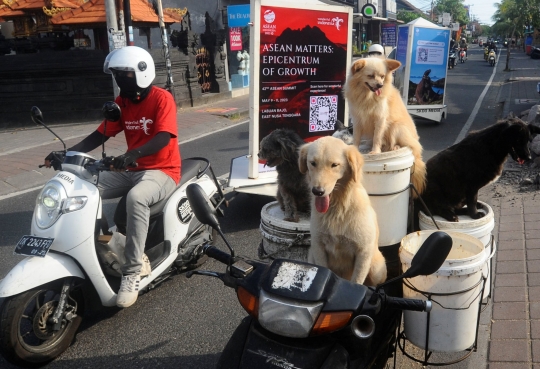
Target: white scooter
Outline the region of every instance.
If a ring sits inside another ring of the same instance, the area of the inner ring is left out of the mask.
[[[120,275],[107,257],[112,252],[106,251],[111,238],[107,222],[102,212],[102,201],[97,187],[100,172],[108,169],[105,154],[103,160],[97,160],[87,154],[78,152],[66,152],[60,172],[46,183],[37,198],[32,220],[31,234],[22,237],[15,248],[15,253],[26,256],[0,282],[0,298],[4,299],[2,306],[0,324],[0,350],[5,358],[14,364],[34,367],[51,361],[69,347],[80,324],[85,310],[116,305],[116,298],[120,283]],[[222,185],[216,177],[207,158],[191,158],[182,160],[182,180],[170,197],[152,206],[150,222],[145,251],[151,266],[151,273],[141,279],[140,290],[143,294],[176,272],[194,269],[206,259],[202,251],[202,245],[214,240],[214,232],[210,227],[199,222],[192,212],[186,193],[187,185],[194,183],[199,184],[212,201],[212,206],[219,212],[224,200]],[[118,225],[126,214],[122,199],[116,209],[115,221]],[[32,119],[52,132],[43,122],[43,118],[38,108],[32,107]],[[109,103],[117,106],[116,117],[120,116],[120,109],[115,103]],[[60,165],[56,163],[55,170],[60,169]]]

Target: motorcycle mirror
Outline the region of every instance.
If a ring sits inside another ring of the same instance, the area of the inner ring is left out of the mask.
[[[44,127],[49,131],[62,142],[64,149],[65,152],[66,150],[66,146],[64,141],[54,132],[48,127],[44,123],[44,121],[42,113],[38,107],[36,106],[32,106],[31,111],[31,117],[34,122],[35,123]]]
[[[115,122],[119,120],[121,116],[121,110],[119,106],[113,101],[109,101],[104,104],[102,108],[102,112],[105,119],[112,122]]]
[[[202,223],[210,226],[218,232],[230,251],[231,257],[234,258],[235,254],[234,250],[225,237],[222,231],[221,231],[219,222],[217,218],[217,212],[207,195],[204,191],[201,186],[196,183],[191,183],[186,189],[186,194],[191,207],[197,219]]]
[[[31,109],[31,117],[35,124],[43,126],[44,125],[42,112],[40,110],[37,106],[33,106]]]
[[[412,259],[410,268],[400,277],[405,278],[410,278],[422,275],[429,275],[434,273],[442,266],[452,247],[452,239],[446,232],[434,232],[427,238]]]
[[[210,226],[214,229],[218,230],[220,227],[219,222],[217,218],[217,213],[215,209],[212,205],[208,197],[200,185],[193,183],[187,187],[186,192],[188,200],[193,211],[197,219],[202,223]]]

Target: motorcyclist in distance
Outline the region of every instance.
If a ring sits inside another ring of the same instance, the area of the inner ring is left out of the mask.
[[[181,160],[177,136],[177,127],[176,104],[170,92],[152,85],[155,75],[155,65],[152,57],[145,49],[135,46],[128,46],[113,51],[105,58],[104,73],[112,74],[120,90],[120,94],[115,101],[121,108],[121,115],[117,121],[103,121],[98,129],[67,151],[89,152],[98,147],[105,141],[123,131],[125,135],[127,150],[124,154],[114,157],[110,164],[111,171],[105,171],[100,174],[98,187],[103,199],[117,198],[127,194],[127,217],[125,255],[126,263],[121,267],[122,279],[116,302],[119,307],[128,307],[135,303],[139,291],[140,275],[150,215],[150,206],[168,197],[175,189],[180,179]],[[45,165],[49,168],[56,154],[55,151],[45,158]]]
[[[488,53],[491,50],[495,50],[493,51],[497,52],[497,47],[495,42],[494,41],[490,41],[492,42],[489,42],[488,47]]]
[[[368,56],[371,57],[377,57],[382,59],[386,59],[386,58],[383,46],[379,44],[373,44],[369,47],[368,52]]]
[[[465,38],[461,38],[461,40],[459,46],[459,47],[464,49],[465,51],[465,56],[467,59],[468,53],[468,46],[467,42]]]

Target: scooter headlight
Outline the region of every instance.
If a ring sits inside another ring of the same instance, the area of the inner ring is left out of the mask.
[[[261,289],[259,300],[259,309],[258,318],[261,325],[266,329],[277,334],[288,337],[301,338],[308,337],[323,306],[323,302],[309,303],[289,300],[284,298],[271,295]]]
[[[46,229],[52,226],[62,214],[76,211],[82,209],[86,204],[89,199],[85,196],[67,197],[66,191],[62,185],[56,182],[49,182],[41,191],[36,200],[36,205],[35,216],[38,227],[42,229]]]
[[[62,211],[62,203],[67,197],[63,186],[55,182],[48,182],[38,196],[36,202],[36,209],[35,213],[36,217],[36,222],[39,228],[44,229],[48,228],[53,225],[60,216]]]

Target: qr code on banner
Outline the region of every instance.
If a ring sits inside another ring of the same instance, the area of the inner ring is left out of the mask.
[[[426,48],[418,48],[418,62],[424,62],[424,63],[428,61],[428,49]]]
[[[335,124],[337,120],[337,103],[338,99],[336,94],[332,96],[314,96],[310,97],[309,131],[312,132],[334,130]]]

